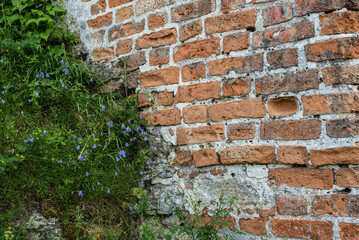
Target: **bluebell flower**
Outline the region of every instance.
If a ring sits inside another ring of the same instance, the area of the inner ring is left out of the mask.
[[[64,88],[67,89],[68,89],[68,86],[66,84]]]
[[[4,91],[2,91],[2,94],[4,94]]]
[[[92,134],[92,137],[95,138],[97,136],[94,134]]]
[[[47,72],[46,74],[46,77],[49,78],[50,78],[50,76]]]
[[[92,77],[90,80],[90,83],[94,82],[93,81]]]
[[[8,87],[5,86],[2,88],[6,89]]]
[[[128,143],[125,143],[125,144],[126,149],[129,145]]]
[[[116,161],[119,161],[120,160],[116,155]]]
[[[107,193],[110,193],[110,189],[109,190],[108,188]]]
[[[92,190],[94,190],[94,187],[92,187]]]
[[[102,107],[101,111],[103,112],[105,109],[106,108],[105,105],[102,105]]]
[[[113,127],[113,123],[111,122],[106,123],[109,125],[107,126]]]
[[[23,116],[24,112],[23,111],[20,112]]]
[[[24,143],[27,143],[28,141],[29,140],[24,140]]]
[[[143,119],[143,116],[141,114],[140,119]]]
[[[131,211],[135,210],[130,206],[129,209]]]
[[[37,81],[36,80],[35,85],[39,85],[39,82]]]
[[[140,127],[138,127],[134,130],[139,131],[140,129]]]
[[[144,184],[144,182],[145,181],[141,180],[141,184]]]
[[[167,177],[170,178],[172,176],[169,174],[167,174]]]
[[[73,164],[75,165],[76,163],[74,160]]]
[[[68,63],[65,63],[65,66],[68,66]]]
[[[9,139],[8,135],[7,137],[6,135],[6,139]]]
[[[8,153],[12,152],[10,151],[12,150],[8,150]]]
[[[115,172],[115,176],[118,176],[118,174],[119,173]]]
[[[39,93],[37,92],[34,94],[37,96],[39,96]]]
[[[89,174],[90,173],[86,172],[86,176],[89,176]]]
[[[0,101],[3,103],[1,104],[5,104],[5,100]]]
[[[85,152],[86,153],[88,153],[87,149]]]
[[[98,146],[95,144],[94,143],[93,148],[96,148]]]
[[[78,141],[81,141],[82,140],[81,136],[79,139],[78,137]]]
[[[39,75],[39,74],[37,74],[36,76],[38,79]]]
[[[31,102],[31,99],[28,99],[28,102]]]
[[[61,60],[60,63],[63,64],[63,60]]]
[[[3,59],[1,59],[0,62],[3,63]]]
[[[150,160],[147,160],[146,163],[148,165],[152,164],[151,163]]]
[[[75,134],[74,136],[75,140],[77,138]]]
[[[57,161],[60,163],[62,163],[62,160]]]
[[[63,83],[61,87],[64,88],[65,87],[65,83],[64,85]]]
[[[46,129],[45,131],[44,129],[43,134],[46,135],[47,133]]]
[[[143,173],[144,172],[140,171],[140,175],[143,175]]]
[[[162,177],[162,174],[160,172],[159,176]]]
[[[29,141],[32,142],[33,142],[34,138],[30,138]]]
[[[126,132],[131,132],[131,131],[130,127],[127,127],[126,130]]]
[[[146,136],[144,137],[144,141],[147,141],[148,140]]]
[[[131,123],[131,120],[128,120],[129,123]]]
[[[84,160],[83,156],[79,156],[79,160]]]
[[[125,127],[122,123],[121,128],[121,129],[125,129]]]
[[[120,155],[123,157],[126,157],[126,152],[123,150],[122,150],[117,154]]]
[[[103,136],[103,133],[101,131],[100,135]]]
[[[97,182],[98,185],[100,185],[100,182]]]
[[[79,191],[78,195],[81,196],[83,196],[83,191]]]

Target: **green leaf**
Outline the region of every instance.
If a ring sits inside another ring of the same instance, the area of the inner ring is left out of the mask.
[[[57,6],[52,9],[52,10],[56,12],[64,13],[68,12],[66,10],[60,7]]]

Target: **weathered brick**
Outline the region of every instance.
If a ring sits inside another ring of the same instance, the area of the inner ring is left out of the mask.
[[[194,144],[210,142],[222,141],[225,140],[224,127],[223,125],[209,125],[211,126],[206,126],[194,128],[181,128],[177,129],[177,139],[178,145]]]
[[[217,121],[221,121],[233,119],[246,118],[260,118],[264,117],[266,113],[265,104],[263,100],[259,99],[249,99],[247,100],[242,100],[231,102],[227,102],[210,105],[209,109],[210,115],[211,120],[215,122]]]
[[[117,10],[116,11],[116,22],[119,23],[126,20],[130,18],[134,15],[133,7],[131,6],[127,6],[129,7],[124,7]]]
[[[202,149],[195,151],[192,152],[195,165],[198,169],[198,167],[203,167],[207,166],[216,165],[220,164],[218,155],[215,150],[214,148],[208,148],[206,149]]]
[[[225,36],[223,40],[223,49],[224,53],[228,53],[232,51],[234,51],[246,49],[249,47],[250,41],[250,35],[248,31],[241,33],[237,33]]]
[[[180,35],[180,41],[182,41],[182,42],[194,37],[202,33],[203,28],[202,25],[202,21],[203,20],[199,19],[195,21],[193,21],[180,27],[179,31]]]
[[[205,76],[206,71],[204,62],[196,62],[198,63],[193,63],[182,67],[182,80],[183,82],[199,80],[200,78],[204,78]]]
[[[268,99],[268,102],[267,102],[269,114],[271,116],[279,116],[295,114],[299,109],[298,99],[295,97],[276,97],[278,98],[274,98]]]
[[[339,223],[340,233],[339,232],[340,238],[342,240],[358,240],[359,232],[359,224],[345,223]]]
[[[202,1],[194,2],[190,3],[179,6],[172,9],[172,22],[177,22],[184,21],[186,20],[195,18],[209,14],[212,10],[215,4],[214,4],[213,0],[200,0]]]
[[[91,15],[96,15],[102,12],[105,12],[106,11],[107,3],[106,5],[106,0],[99,0],[99,1],[91,6]]]
[[[246,232],[248,232],[255,235],[266,235],[267,233],[266,228],[267,218],[262,218],[258,217],[260,218],[248,219],[240,219],[239,222],[240,230]]]
[[[205,31],[207,35],[218,33],[226,32],[234,30],[245,29],[251,29],[255,28],[256,16],[258,12],[258,10],[254,9],[250,9],[252,10],[248,10],[237,12],[227,14],[213,17],[206,18],[205,21]]]
[[[303,107],[303,111],[304,115],[317,115],[321,114],[340,113],[348,113],[359,112],[359,92],[353,92],[351,93],[344,93],[330,94],[320,95],[304,96],[302,97]]]
[[[308,20],[304,20],[297,23],[291,24],[293,25],[287,27],[281,26],[269,28],[263,31],[255,32],[253,36],[253,47],[257,48],[261,47],[263,48],[275,46],[281,44],[300,40],[313,37],[315,36],[315,28],[314,23]]]
[[[169,47],[164,47],[162,48],[158,48],[151,50],[150,55],[150,65],[152,66],[166,64],[169,62]]]
[[[358,167],[356,168],[341,168],[336,174],[336,185],[347,188],[359,188],[359,169]]]
[[[151,87],[164,85],[177,84],[179,81],[179,68],[177,67],[170,67],[161,69],[158,70],[154,70],[146,72],[139,73],[139,77],[142,82],[142,87]]]
[[[281,145],[280,147],[279,145],[277,152],[278,162],[280,163],[287,164],[304,165],[308,164],[309,159],[309,155],[307,150],[305,146],[297,146],[285,145]]]
[[[112,12],[111,12],[104,15],[99,16],[94,19],[88,20],[87,23],[89,27],[90,28],[94,29],[98,29],[103,27],[105,26],[109,26],[112,22]]]
[[[245,0],[221,0],[221,11],[224,12],[229,12],[229,11],[244,7],[246,2]]]
[[[98,45],[100,45],[104,43],[104,36],[106,31],[104,30],[100,30],[92,34],[92,38],[96,40]]]
[[[323,36],[324,35],[338,34],[345,33],[355,33],[359,32],[359,13],[357,12],[337,12],[335,13],[325,14],[320,16],[320,24],[322,28],[321,32]]]
[[[219,54],[220,52],[220,39],[218,38],[211,38],[209,39],[199,40],[186,43],[183,44],[178,47],[174,50],[175,54],[174,54],[173,58],[175,62],[181,61],[187,59],[199,58],[203,58],[211,56],[213,54]]]
[[[120,41],[117,43],[116,52],[116,56],[118,56],[129,53],[132,51],[132,39],[126,39],[122,41]]]
[[[243,78],[224,79],[223,82],[223,96],[231,96],[246,95],[250,92],[251,88],[251,79],[247,77],[241,77]]]
[[[214,60],[209,62],[209,74],[213,76],[214,75],[220,75],[227,74],[231,71],[233,71],[239,74],[243,73],[247,73],[257,71],[261,71],[263,68],[263,54],[254,54],[256,55],[252,55],[243,57],[237,57],[220,59]]]
[[[346,38],[333,39],[306,45],[305,48],[307,59],[307,61],[313,62],[337,59],[348,59],[359,58],[359,37],[348,37]]]
[[[256,90],[257,94],[271,94],[283,92],[296,92],[303,91],[311,89],[316,89],[319,87],[318,70],[303,70],[296,72],[289,72],[270,75],[260,78],[256,79]]]
[[[214,170],[210,170],[210,174],[214,176],[222,174],[227,173],[227,169],[222,169],[218,170],[216,169],[212,169]]]
[[[139,81],[138,74],[138,72],[133,72],[129,74],[127,74],[127,77],[125,83],[127,85],[128,89],[136,89],[138,85]]]
[[[109,7],[111,8],[121,5],[125,3],[131,2],[133,0],[109,0]]]
[[[138,52],[136,53],[126,57],[126,61],[125,59],[126,65],[126,70],[127,72],[131,72],[138,69],[139,67],[140,66],[145,64],[146,63],[145,52]]]
[[[359,217],[359,195],[337,194],[332,195],[325,195],[315,196],[312,205],[312,213],[315,215],[323,215],[342,216]]]
[[[142,115],[146,120],[148,125],[153,125],[153,126],[157,125],[164,126],[176,125],[181,124],[181,113],[179,109],[174,108],[174,109],[159,110],[159,111],[152,113],[142,113]]]
[[[231,124],[228,126],[227,133],[228,139],[229,141],[238,140],[244,140],[253,139],[255,136],[255,132],[254,123],[239,123],[235,124]]]
[[[349,164],[358,165],[359,163],[359,146],[355,146],[351,147],[342,147],[330,148],[319,150],[310,150],[310,155],[313,166],[318,167],[326,165],[351,165]]]
[[[146,34],[142,36],[137,39],[137,47],[140,48],[144,48],[155,47],[172,44],[176,42],[177,36],[177,30],[174,28],[170,29],[167,29],[156,32],[150,33],[151,34]]]
[[[92,56],[95,62],[104,61],[109,61],[113,59],[114,55],[114,48],[112,47],[109,47],[105,48],[95,48],[93,51],[93,52]]]
[[[221,96],[221,83],[219,82],[210,82],[208,83],[201,83],[189,85],[181,86],[179,86],[177,92],[175,96],[175,103],[187,102],[191,102],[196,100],[201,101],[199,100],[204,100],[212,98],[220,98]]]
[[[138,0],[135,5],[135,7],[136,15],[139,16],[145,13],[153,11],[170,5],[176,2],[176,0]]]
[[[163,92],[159,92],[158,95],[157,100],[157,104],[161,106],[169,106],[173,105],[174,101],[174,96],[173,92],[169,92],[166,88]]]
[[[191,106],[185,107],[182,109],[183,117],[184,122],[189,124],[192,123],[204,122],[208,122],[209,118],[208,113],[208,106],[206,105],[198,105],[194,106]]]
[[[267,146],[261,145],[263,146],[250,146],[234,147],[228,148],[221,150],[220,157],[222,164],[230,165],[235,164],[272,164],[276,162],[275,150],[273,146]]]
[[[144,30],[145,24],[144,20],[143,20],[139,22],[134,22],[134,21],[111,28],[108,33],[108,37],[110,42],[116,40],[120,38],[124,38],[141,32]]]
[[[295,216],[306,215],[307,213],[307,203],[303,196],[296,195],[278,195],[280,196],[276,196],[276,202],[277,210],[279,215],[290,215]]]
[[[261,139],[289,140],[301,140],[316,139],[320,138],[322,121],[315,119],[310,119],[308,120],[284,120],[262,121],[261,124]]]
[[[327,133],[329,137],[338,138],[354,137],[358,137],[359,135],[359,119],[357,118],[355,119],[344,119],[332,120],[328,120],[326,125]]]
[[[275,207],[272,207],[268,209],[258,209],[257,211],[260,217],[265,217],[274,216],[276,214],[276,210]]]
[[[155,29],[163,27],[168,21],[168,14],[165,12],[161,12],[159,13],[155,13],[148,16],[148,28],[151,29]]]
[[[298,58],[297,49],[293,48],[292,49],[288,49],[273,51],[267,53],[267,61],[269,65],[268,68],[269,69],[286,68],[299,65],[298,64]]]
[[[280,4],[277,4],[277,5],[264,8],[262,12],[263,16],[263,24],[265,27],[288,21],[289,20],[293,18],[293,11],[292,4],[290,3],[284,3]]]
[[[144,93],[140,93],[139,95],[138,93],[138,98],[137,107],[139,108],[151,106],[153,105],[153,102],[148,94]]]
[[[358,10],[359,8],[359,4],[357,1],[345,0],[339,0],[335,1],[331,0],[296,0],[296,12],[297,16],[302,16],[309,13],[313,13],[331,11],[344,8]]]
[[[193,165],[193,161],[192,156],[190,151],[186,150],[180,150],[176,151],[176,162],[178,166],[189,166]]]
[[[299,188],[304,187],[316,189],[331,189],[334,184],[334,175],[333,170],[325,169],[296,168],[278,168],[274,169],[269,169],[269,178],[274,180],[277,186],[287,185],[289,187]]]
[[[359,84],[359,64],[355,65],[347,65],[335,66],[327,67],[323,69],[324,80],[325,84],[329,85],[332,84],[355,84],[355,85]]]
[[[321,221],[296,220],[292,219],[271,219],[270,222],[273,231],[275,235],[280,237],[297,238],[301,238],[317,240],[333,240],[333,225],[331,222]]]

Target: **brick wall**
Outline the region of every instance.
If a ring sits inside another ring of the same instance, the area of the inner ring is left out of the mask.
[[[151,186],[157,207],[162,204],[160,198],[167,191],[175,195],[173,202],[191,211],[183,201],[190,196],[208,202],[223,193],[240,197],[232,212],[231,224],[255,239],[265,235],[269,239],[294,238],[359,240],[359,120],[357,116],[359,109],[359,2],[355,0],[291,0],[287,1],[259,0],[85,0],[81,2],[72,0],[68,3],[70,12],[78,21],[82,39],[95,62],[112,61],[125,57],[127,62],[127,72],[138,90],[150,93],[152,97],[141,96],[140,101],[144,116],[150,125],[157,126],[165,141],[157,147],[167,144],[169,154],[159,154],[151,171],[153,177],[146,182]]]

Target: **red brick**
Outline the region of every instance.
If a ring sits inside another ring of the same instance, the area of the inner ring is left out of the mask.
[[[121,5],[125,3],[131,2],[133,0],[109,0],[109,7],[111,8]]]
[[[203,58],[211,56],[213,54],[219,54],[220,52],[220,39],[218,38],[212,38],[208,39],[200,40],[185,43],[179,46],[174,50],[175,54],[174,54],[173,58],[175,62],[181,61],[187,59],[199,58]]]
[[[234,51],[246,49],[249,47],[250,41],[250,35],[248,31],[241,33],[237,33],[225,36],[223,40],[223,51],[228,54],[229,52]]]
[[[142,82],[142,87],[151,87],[165,85],[177,84],[179,81],[179,68],[177,67],[170,67],[161,69],[157,70],[154,70],[146,72],[139,73],[139,77]]]
[[[267,61],[269,65],[268,67],[269,69],[286,68],[299,65],[298,64],[298,58],[297,49],[291,48],[293,49],[288,49],[280,50],[269,52],[267,54]]]
[[[345,0],[334,1],[332,0],[296,0],[296,12],[297,16],[302,16],[309,13],[313,13],[331,11],[344,8],[353,9],[359,10],[359,4],[357,1]]]
[[[109,30],[108,37],[110,42],[116,40],[120,38],[124,38],[132,35],[137,34],[143,31],[145,26],[145,23],[143,19],[142,21],[138,22],[134,22],[134,21],[114,27],[110,29]]]
[[[208,106],[206,105],[199,105],[195,106],[191,106],[185,107],[182,109],[183,117],[184,122],[189,124],[192,123],[204,122],[208,122],[209,118],[208,113]]]
[[[245,29],[251,29],[255,28],[256,16],[258,12],[258,10],[254,9],[250,9],[252,10],[248,10],[237,12],[227,14],[213,17],[206,18],[205,21],[205,31],[207,35],[218,33],[226,32],[234,30]]]
[[[92,56],[95,62],[104,61],[109,61],[113,59],[114,55],[114,48],[112,47],[109,47],[105,48],[95,48],[93,51],[93,52]]]
[[[281,44],[300,40],[313,37],[315,36],[315,28],[314,23],[308,20],[304,20],[297,23],[291,24],[293,25],[287,27],[281,26],[269,28],[263,31],[255,32],[253,36],[253,47],[258,48],[260,47],[265,48],[275,46]]]
[[[319,221],[298,220],[290,219],[271,219],[270,222],[274,234],[280,237],[297,238],[301,238],[317,240],[329,240],[333,239],[333,225],[331,222]]]
[[[260,78],[256,79],[256,90],[257,94],[271,94],[283,92],[296,92],[303,91],[311,89],[318,89],[319,85],[318,72],[317,70],[304,70],[296,72],[289,72],[270,75]]]
[[[244,78],[230,79],[225,79],[223,82],[223,96],[233,96],[246,95],[250,92],[251,88],[251,79],[250,79],[247,77],[242,77]]]
[[[315,196],[312,205],[312,213],[315,215],[324,215],[339,216],[344,217],[342,216],[359,217],[359,209],[358,205],[359,201],[359,195],[337,194],[332,195],[325,195]]]
[[[116,52],[116,56],[118,56],[129,53],[132,51],[132,39],[126,39],[122,41],[120,41],[117,43]]]
[[[224,12],[229,12],[229,11],[244,7],[246,2],[245,0],[221,0],[221,11]]]
[[[325,84],[329,85],[332,84],[355,84],[355,85],[359,84],[359,64],[355,65],[347,65],[335,66],[327,67],[323,69],[324,80]]]
[[[347,188],[359,188],[359,168],[341,168],[336,174],[336,185]]]
[[[306,215],[307,213],[307,203],[304,197],[296,195],[278,195],[280,196],[276,196],[276,202],[277,210],[279,215],[290,215],[295,216]]]
[[[293,11],[292,4],[288,3],[283,3],[281,4],[277,4],[277,5],[264,8],[262,12],[263,16],[263,24],[265,27],[285,22],[293,18]]]
[[[142,36],[137,39],[137,44],[138,48],[144,48],[155,47],[172,44],[176,42],[177,36],[177,30],[174,28],[170,29],[167,29],[156,32],[150,33],[151,34],[146,34]]]
[[[187,102],[191,102],[197,100],[199,101],[208,99],[213,98],[220,98],[221,96],[221,83],[219,82],[210,82],[208,83],[200,83],[191,85],[179,86],[177,92],[175,96],[175,103]]]
[[[210,142],[222,141],[225,140],[224,128],[223,125],[210,125],[212,126],[208,126],[193,128],[181,128],[177,129],[177,139],[178,145],[194,144]]]
[[[153,125],[153,126],[157,125],[164,126],[176,125],[181,124],[181,114],[180,110],[175,108],[176,109],[171,109],[161,110],[153,113],[142,113],[142,115],[146,120],[148,125]]]
[[[91,6],[91,15],[96,15],[102,12],[105,12],[106,11],[107,3],[106,5],[106,0],[99,0],[99,1]]]
[[[358,165],[359,163],[359,146],[354,146],[352,147],[342,147],[330,148],[319,150],[310,150],[310,154],[311,160],[313,166],[318,167],[326,165]]]
[[[174,96],[173,92],[169,92],[166,88],[163,92],[160,92],[158,93],[157,104],[161,106],[169,106],[173,105],[174,101]]]
[[[89,28],[96,29],[101,28],[107,26],[109,26],[112,22],[112,12],[110,12],[110,13],[96,17],[95,19],[88,20],[87,23],[89,27]]]
[[[333,170],[325,169],[296,168],[278,168],[274,169],[269,169],[269,178],[274,180],[277,186],[287,185],[288,187],[299,188],[303,187],[317,189],[331,189],[334,184],[334,175]]]
[[[116,22],[118,23],[126,20],[131,18],[134,14],[133,7],[131,6],[127,6],[129,7],[124,7],[117,10],[116,11]]]
[[[262,218],[258,217],[260,218],[248,219],[240,219],[239,222],[240,229],[241,231],[248,232],[255,235],[266,235],[267,233],[266,229],[265,227],[267,222],[267,218]]]
[[[238,123],[234,124],[230,124],[228,127],[227,132],[228,139],[229,141],[238,140],[244,140],[253,139],[255,136],[255,132],[254,123]]]
[[[126,64],[126,70],[127,72],[131,72],[135,70],[139,69],[139,66],[143,65],[146,63],[145,52],[138,52],[129,56],[126,56],[125,62]]]
[[[163,48],[158,48],[151,50],[150,55],[150,65],[152,66],[166,64],[169,62],[169,47],[165,47]]]
[[[284,120],[262,121],[261,124],[261,138],[266,140],[270,139],[281,140],[300,140],[319,139],[321,132],[321,127],[322,123],[321,120],[311,119],[307,120]]]
[[[165,12],[162,12],[158,13],[152,14],[148,16],[148,25],[149,29],[155,29],[163,27],[168,21],[168,14]]]
[[[179,6],[172,9],[172,22],[177,22],[184,21],[186,20],[195,18],[206,15],[210,13],[211,13],[212,9],[215,5],[213,1],[214,0],[200,0],[202,1],[194,2],[190,3]]]
[[[196,62],[198,63],[193,63],[182,67],[182,80],[183,82],[199,80],[200,78],[204,78],[205,76],[206,71],[204,62]]]
[[[321,31],[322,35],[338,34],[349,33],[355,33],[359,32],[359,13],[357,12],[337,12],[335,13],[325,14],[320,16],[320,22],[322,29]]]
[[[180,150],[176,151],[176,162],[178,166],[191,166],[193,165],[193,161],[192,156],[190,151],[186,150]]]
[[[358,117],[353,119],[349,119],[329,120],[327,122],[327,128],[326,128],[328,136],[334,138],[358,137],[359,135],[359,121]]]
[[[137,107],[139,108],[152,106],[153,105],[153,101],[152,101],[150,96],[149,95],[149,94],[144,93],[140,93],[139,95],[138,93],[138,98]]]
[[[210,170],[210,174],[215,176],[218,175],[222,174],[227,173],[227,169],[218,170],[214,169],[212,170]]]
[[[340,113],[348,113],[359,112],[359,93],[355,92],[350,93],[342,93],[322,95],[303,96],[302,98],[304,115],[317,115],[321,114]]]
[[[195,151],[192,152],[195,165],[198,169],[198,167],[203,167],[207,166],[216,165],[220,164],[218,155],[215,150],[214,148],[209,148],[205,149],[202,149]]]
[[[265,217],[274,216],[276,212],[276,211],[275,207],[272,207],[268,209],[258,209],[257,211],[260,217]]]
[[[265,146],[250,146],[234,147],[223,149],[220,154],[221,163],[226,165],[239,164],[272,164],[276,162],[275,150],[273,146]]]
[[[256,71],[262,71],[263,67],[263,54],[259,53],[261,54],[257,54],[243,57],[237,57],[220,59],[214,60],[209,62],[209,74],[213,76],[214,75],[220,75],[227,74],[231,71],[235,71],[234,72],[239,74],[244,73],[248,73]]]
[[[282,145],[278,147],[277,153],[278,161],[279,163],[288,164],[303,165],[307,165],[309,160],[309,155],[307,150],[305,146],[298,146]]]
[[[307,61],[312,62],[329,60],[338,59],[350,59],[359,58],[359,38],[355,37],[349,37],[345,38],[333,39],[306,45],[305,48],[307,59]]]
[[[343,240],[359,240],[359,224],[345,223],[339,223],[340,233],[340,239]]]
[[[266,113],[265,104],[263,100],[259,99],[250,99],[246,100],[242,100],[231,102],[220,103],[212,105],[211,104],[209,108],[210,116],[211,120],[215,122],[218,121],[243,118],[260,118],[264,117]]]
[[[194,37],[202,33],[203,28],[202,25],[202,21],[203,20],[199,19],[195,21],[193,21],[180,27],[179,31],[180,35],[180,41],[182,41],[182,42]]]
[[[268,99],[268,104],[267,102],[269,114],[271,117],[274,116],[279,116],[295,114],[299,109],[298,99],[295,97],[280,97],[276,98]]]

